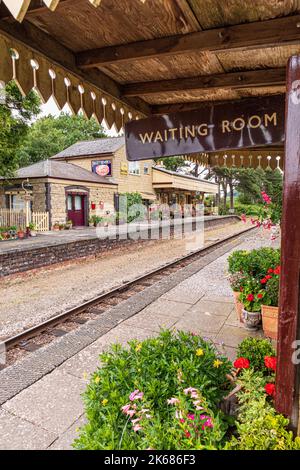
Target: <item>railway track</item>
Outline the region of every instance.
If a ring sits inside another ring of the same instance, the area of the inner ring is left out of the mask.
[[[56,338],[64,335],[90,320],[95,318],[110,308],[151,286],[162,279],[192,263],[198,259],[212,252],[218,248],[231,242],[239,238],[248,232],[255,229],[255,227],[251,227],[217,241],[160,267],[108,291],[78,306],[53,317],[14,336],[5,339],[1,344],[5,346],[7,353],[7,366],[16,361],[20,356],[24,356],[28,352],[32,352],[47,344]]]

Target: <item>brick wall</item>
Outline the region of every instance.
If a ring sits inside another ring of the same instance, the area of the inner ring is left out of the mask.
[[[149,233],[149,239],[135,241],[131,239],[119,240],[103,239],[79,240],[71,243],[67,243],[58,245],[31,249],[0,254],[0,278],[3,277],[61,263],[93,256],[97,257],[100,256],[102,257],[108,255],[111,250],[119,249],[123,250],[126,246],[134,244],[138,245],[146,243],[154,243],[150,238],[150,231]],[[235,216],[229,217],[205,221],[205,229],[234,222],[241,220]],[[196,228],[193,223],[193,230]],[[171,237],[172,235],[172,227],[171,229]]]

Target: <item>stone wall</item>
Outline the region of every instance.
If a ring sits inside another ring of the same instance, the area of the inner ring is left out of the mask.
[[[46,202],[46,186],[44,182],[39,182],[37,183],[33,182],[32,197],[33,197],[32,202],[32,208],[33,212],[43,212],[47,211]]]
[[[111,250],[124,250],[129,245],[136,244],[137,247],[145,243],[153,243],[150,237],[152,232],[148,231],[148,239],[131,240],[131,238],[125,239],[99,239],[99,238],[84,240],[80,240],[73,242],[35,248],[20,249],[8,252],[3,251],[0,255],[0,278],[25,272],[62,263],[74,261],[90,257],[107,256]],[[223,218],[210,218],[205,220],[205,230],[212,227],[237,222],[240,220],[237,216],[228,216]],[[196,230],[194,222],[191,229]],[[171,227],[171,238],[173,231]],[[160,239],[162,234],[160,230]]]

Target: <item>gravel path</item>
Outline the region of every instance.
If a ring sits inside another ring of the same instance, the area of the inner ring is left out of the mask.
[[[136,250],[134,246],[122,252],[112,253],[102,259],[83,261],[79,264],[65,266],[55,269],[41,271],[31,276],[2,281],[0,287],[1,304],[0,309],[0,339],[12,335],[77,305],[98,295],[102,292],[120,284],[124,281],[128,281],[169,261],[186,254],[186,245],[184,240],[167,240],[154,242],[140,246]],[[237,232],[246,227],[240,222],[225,227],[205,232],[205,244],[211,243],[216,240]],[[218,285],[209,287],[216,292],[220,293],[219,279]],[[220,259],[221,272],[224,272],[224,260]],[[256,238],[249,243],[253,246],[260,242]],[[202,280],[207,284],[207,278]]]

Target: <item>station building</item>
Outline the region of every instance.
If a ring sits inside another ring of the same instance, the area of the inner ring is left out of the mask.
[[[47,160],[19,169],[14,178],[3,181],[0,187],[0,208],[5,208],[11,210],[24,210],[28,194],[32,212],[49,212],[49,229],[55,222],[62,224],[71,219],[74,226],[87,226],[92,215],[103,215],[114,210],[117,206],[119,194],[136,192],[140,193],[144,202],[149,205],[153,203],[174,204],[191,204],[199,200],[203,200],[205,194],[218,195],[218,185],[192,176],[184,175],[168,170],[151,160],[139,162],[129,162],[126,157],[124,137],[115,137],[79,142],[73,145]]]

